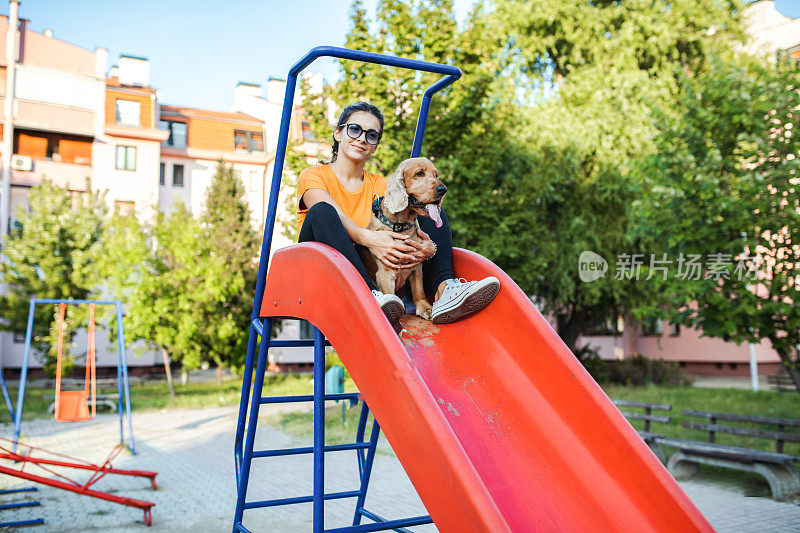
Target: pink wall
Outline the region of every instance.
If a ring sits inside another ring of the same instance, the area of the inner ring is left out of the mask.
[[[95,56],[94,52],[54,38],[50,38],[26,28],[21,34],[19,42],[19,58],[21,63],[25,65],[82,75],[95,76]],[[0,19],[0,65],[6,65],[6,37],[8,29],[8,17],[3,15]]]

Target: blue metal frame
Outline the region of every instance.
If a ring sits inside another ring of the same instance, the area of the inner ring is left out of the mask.
[[[363,404],[356,442],[346,445],[324,446],[324,400],[349,399],[354,403],[358,401],[358,394],[324,394],[324,348],[327,342],[316,327],[314,340],[270,340],[272,319],[259,317],[260,304],[263,297],[285,155],[298,75],[318,57],[331,57],[440,74],[444,76],[427,88],[423,95],[411,153],[412,158],[420,154],[432,96],[460,78],[462,71],[454,66],[329,46],[321,46],[312,49],[290,69],[287,79],[262,246],[250,328],[237,427],[234,446],[235,467],[237,478],[237,501],[232,531],[248,532],[242,523],[244,510],[306,502],[313,502],[313,533],[324,533],[323,507],[325,499],[357,497],[353,526],[329,530],[326,533],[350,533],[387,530],[408,531],[402,527],[432,523],[429,515],[399,520],[388,520],[363,508],[371,473],[380,427],[375,419],[369,441],[363,441],[369,409]],[[246,495],[252,458],[281,456],[300,453],[314,453],[314,488],[312,496],[274,500],[247,502]],[[285,450],[253,451],[259,407],[262,403],[294,402],[297,401],[314,401],[314,448],[298,448]],[[314,396],[261,397],[269,347],[294,347],[314,345]],[[324,494],[324,452],[357,450],[360,479],[360,490],[328,494]],[[359,525],[363,516],[377,523]]]
[[[36,305],[58,304],[77,305],[93,304],[98,305],[113,305],[116,309],[117,337],[117,367],[118,407],[120,430],[120,442],[124,444],[124,421],[127,417],[129,442],[128,443],[131,454],[135,456],[135,446],[133,434],[128,372],[124,331],[122,302],[118,300],[48,299],[31,299],[27,323],[25,343],[16,410],[14,414],[14,450],[16,451],[17,442],[19,438],[21,427],[23,407],[31,349],[33,325]]]
[[[41,525],[45,523],[43,518],[16,521],[0,522],[0,528],[5,527],[13,527],[35,525]],[[29,507],[37,507],[42,505],[39,501],[30,501],[28,502],[18,502],[0,505],[0,511],[5,510]],[[0,495],[13,494],[27,492],[38,492],[38,488],[34,487],[30,487],[28,488],[12,489],[0,490]]]

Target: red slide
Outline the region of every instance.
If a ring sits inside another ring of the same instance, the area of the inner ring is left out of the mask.
[[[482,312],[456,323],[439,326],[409,315],[402,318],[407,331],[398,339],[354,267],[337,252],[321,244],[305,243],[278,250],[271,261],[261,315],[302,317],[314,323],[332,343],[370,407],[440,532],[614,531],[713,531],[712,527],[511,278],[484,257],[462,249],[454,252],[456,274],[471,280],[496,275],[503,287],[494,302]]]

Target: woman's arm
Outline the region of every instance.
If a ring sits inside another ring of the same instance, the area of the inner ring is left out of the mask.
[[[367,247],[376,258],[390,268],[403,268],[405,264],[415,262],[415,258],[407,253],[417,250],[406,243],[408,236],[400,233],[385,231],[374,231],[363,228],[357,225],[346,216],[327,191],[320,189],[309,189],[302,195],[301,202],[309,209],[318,202],[326,202],[335,208],[349,237],[355,243]]]

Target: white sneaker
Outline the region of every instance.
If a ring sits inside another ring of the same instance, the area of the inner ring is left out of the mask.
[[[491,276],[479,281],[468,282],[464,278],[447,280],[441,297],[433,304],[431,320],[437,324],[448,324],[482,310],[496,297],[500,289],[500,284],[497,278]]]
[[[405,311],[405,307],[401,299],[394,294],[385,294],[377,290],[371,290],[378,304],[384,313],[387,319],[396,331],[398,331],[398,327],[402,328],[399,321],[400,317]]]

